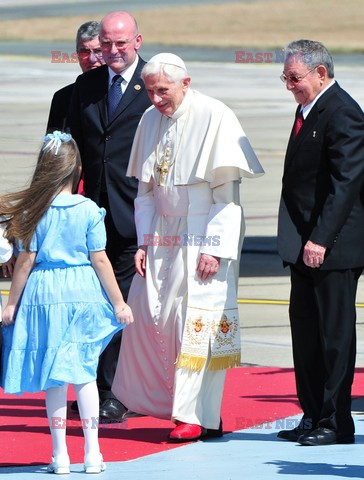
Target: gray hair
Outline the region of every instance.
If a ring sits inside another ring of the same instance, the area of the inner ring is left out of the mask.
[[[289,43],[285,49],[285,56],[286,62],[289,57],[296,57],[298,61],[304,62],[310,69],[313,69],[320,65],[324,65],[327,70],[329,78],[334,78],[334,67],[333,60],[331,55],[323,44],[317,41],[307,40],[299,40]]]
[[[78,28],[76,36],[76,50],[78,50],[80,41],[90,41],[94,39],[95,37],[99,36],[100,27],[100,23],[97,21],[89,21],[84,23]]]
[[[167,77],[169,81],[179,84],[184,78],[188,76],[187,70],[181,67],[173,65],[157,62],[148,62],[143,68],[141,73],[141,77],[145,82],[145,77],[152,75],[163,73]]]

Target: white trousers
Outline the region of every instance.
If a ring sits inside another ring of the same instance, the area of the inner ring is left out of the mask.
[[[220,422],[220,415],[222,399],[226,374],[226,370],[211,371],[206,369],[207,361],[202,370],[197,372],[189,370],[185,368],[177,368],[175,374],[175,382],[172,413],[172,421],[178,420],[185,423],[197,424],[209,429],[218,429]]]

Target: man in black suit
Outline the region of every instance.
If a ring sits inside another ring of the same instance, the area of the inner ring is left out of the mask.
[[[104,63],[101,52],[99,40],[99,22],[95,21],[88,21],[80,26],[77,32],[76,39],[76,50],[80,67],[83,73],[84,72],[97,68]],[[55,92],[51,104],[47,126],[47,132],[58,130],[64,131],[66,127],[65,123],[68,109],[71,101],[73,90],[75,84],[73,83]]]
[[[100,25],[100,44],[106,65],[82,74],[76,81],[67,122],[80,150],[83,168],[85,195],[107,210],[105,221],[107,236],[106,250],[112,264],[124,298],[127,298],[132,278],[135,272],[134,255],[137,249],[137,243],[134,216],[134,202],[137,192],[137,180],[125,176],[131,148],[136,129],[142,114],[151,104],[140,75],[145,62],[137,55],[142,42],[135,19],[126,12],[111,12],[103,18]],[[100,358],[97,381],[100,397],[100,417],[107,418],[120,419],[125,412],[123,405],[113,396],[111,389],[120,347],[121,335],[116,334]]]
[[[302,422],[293,430],[282,430],[277,437],[305,445],[318,445],[354,442],[354,425],[351,413],[351,386],[353,381],[356,351],[356,320],[355,301],[358,280],[364,265],[364,117],[362,109],[335,81],[331,55],[321,43],[308,40],[299,40],[288,45],[281,79],[299,104],[286,154],[278,226],[278,251],[285,264],[290,266],[291,275],[290,317],[297,393],[303,412]]]

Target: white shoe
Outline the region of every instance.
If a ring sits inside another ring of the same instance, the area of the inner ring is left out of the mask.
[[[52,463],[47,466],[47,472],[49,473],[60,474],[69,474],[70,472],[70,460],[68,455],[66,454],[60,454],[62,455],[52,456]]]
[[[103,456],[99,453],[97,454],[88,454],[85,456],[84,465],[84,469],[86,473],[91,474],[97,474],[102,472],[106,469],[106,465],[103,461]]]

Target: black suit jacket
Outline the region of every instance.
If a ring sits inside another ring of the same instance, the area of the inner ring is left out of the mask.
[[[278,225],[278,250],[281,257],[285,262],[292,264],[302,263],[303,248],[308,240],[328,247],[322,269],[344,269],[364,266],[364,120],[364,114],[359,106],[336,82],[317,101],[304,122],[295,140],[292,131],[286,154]],[[298,106],[296,117],[300,110]]]
[[[140,75],[145,62],[140,58],[136,70],[123,96],[111,122],[108,121],[107,110],[108,78],[108,67],[105,65],[80,75],[76,80],[69,113],[67,120],[71,133],[76,141],[80,150],[83,166],[85,195],[99,204],[102,185],[103,169],[111,214],[115,226],[119,234],[124,238],[136,238],[136,234],[134,218],[134,202],[137,192],[137,181],[133,178],[126,177],[126,172],[133,140],[140,118],[144,112],[151,104]]]
[[[54,93],[51,104],[47,126],[47,132],[52,132],[55,130],[59,130],[64,131],[66,128],[66,119],[68,110],[70,105],[75,83],[73,83],[62,88]]]

